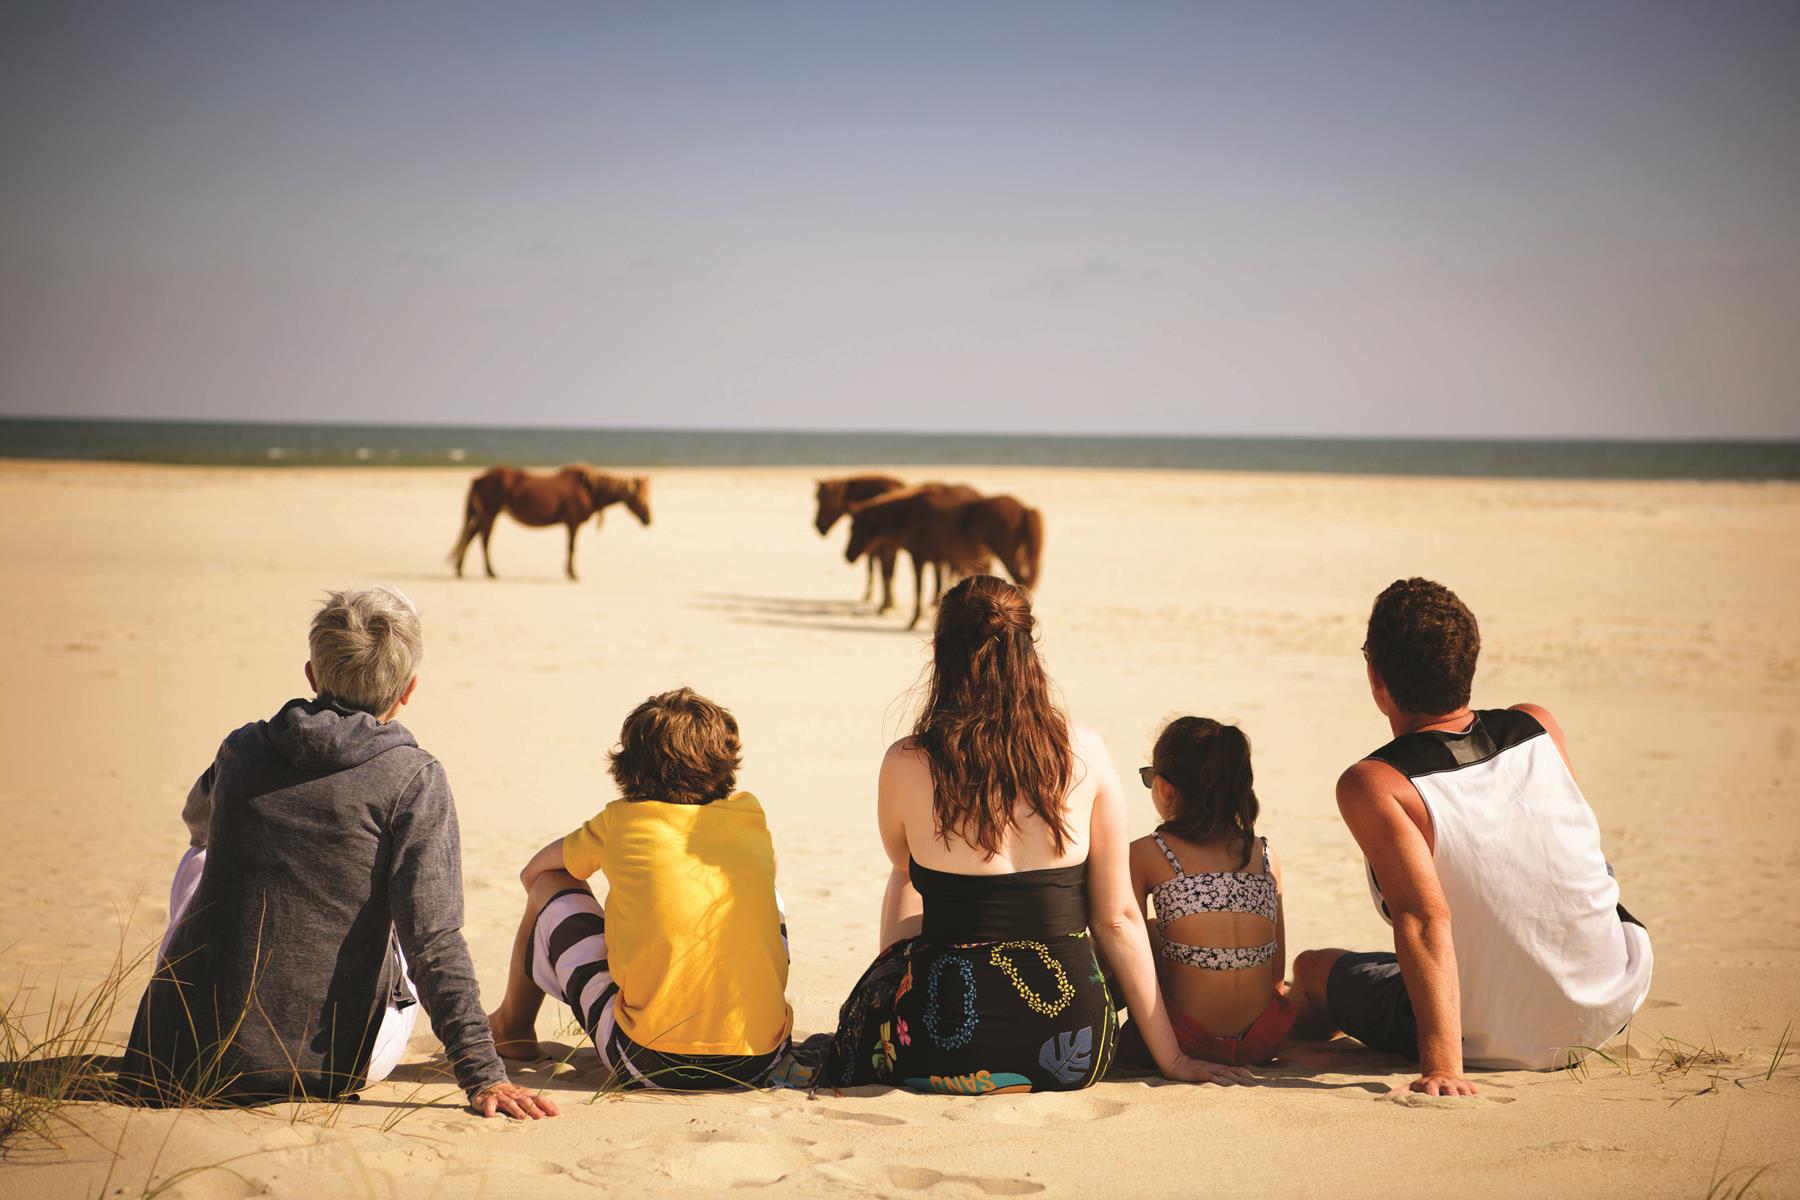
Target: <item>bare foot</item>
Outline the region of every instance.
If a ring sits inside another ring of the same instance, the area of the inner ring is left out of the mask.
[[[542,1056],[533,1025],[519,1025],[508,1019],[504,1011],[498,1010],[488,1016],[496,1051],[502,1058],[518,1061],[533,1061]]]

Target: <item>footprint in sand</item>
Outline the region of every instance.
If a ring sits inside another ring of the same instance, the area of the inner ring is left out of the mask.
[[[985,1195],[1000,1196],[1032,1195],[1046,1190],[1044,1185],[1028,1179],[951,1174],[926,1167],[848,1161],[819,1165],[817,1173],[841,1183],[884,1191],[927,1191],[941,1184],[975,1188]]]
[[[550,1160],[517,1155],[484,1151],[476,1155],[460,1156],[451,1160],[442,1170],[442,1174],[449,1176],[474,1176],[502,1178],[534,1177],[541,1178],[566,1174],[566,1169],[560,1164]]]
[[[698,1133],[644,1143],[581,1160],[572,1175],[575,1180],[604,1188],[624,1177],[663,1176],[683,1190],[770,1186],[812,1166],[811,1142],[801,1138],[742,1139],[721,1133]],[[672,1143],[687,1143],[678,1153],[672,1153]]]
[[[1051,1127],[1075,1124],[1083,1125],[1119,1116],[1131,1107],[1124,1102],[1081,1094],[1051,1094],[1026,1097],[985,1098],[974,1104],[959,1105],[953,1112],[954,1119],[973,1121],[990,1121],[1008,1125],[1034,1127]]]
[[[1492,1095],[1486,1092],[1480,1092],[1475,1097],[1433,1096],[1402,1089],[1380,1095],[1379,1100],[1409,1107],[1448,1110],[1468,1106],[1471,1100],[1477,1103],[1509,1104],[1516,1102],[1517,1097]]]
[[[178,1200],[245,1200],[249,1197],[265,1194],[268,1184],[251,1176],[243,1175],[225,1168],[217,1169],[202,1169],[197,1173],[181,1179],[166,1193]],[[169,1186],[169,1180],[159,1182],[158,1189]]]
[[[828,1107],[820,1110],[818,1115],[829,1120],[857,1123],[874,1126],[887,1127],[907,1124],[905,1119],[887,1114],[849,1111],[838,1108]]]
[[[369,1153],[358,1153],[355,1159],[360,1166],[377,1170],[392,1176],[401,1176],[421,1172],[437,1173],[445,1156],[430,1146],[416,1143]]]

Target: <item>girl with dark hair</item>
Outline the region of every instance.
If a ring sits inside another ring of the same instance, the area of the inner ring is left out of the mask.
[[[1259,814],[1248,741],[1241,729],[1203,717],[1184,716],[1170,723],[1156,740],[1151,764],[1139,770],[1162,822],[1154,833],[1130,846],[1131,886],[1141,912],[1149,916],[1148,902],[1155,901],[1152,929],[1163,996],[1181,1049],[1190,1056],[1242,1066],[1272,1059],[1297,1015],[1283,988],[1285,941],[1279,862],[1254,827]],[[1134,1025],[1121,1030],[1121,1054],[1140,1063],[1150,1057]]]
[[[1124,805],[1116,771],[1099,737],[1068,720],[1053,699],[1034,641],[1035,621],[1024,591],[985,574],[964,580],[945,596],[938,612],[928,687],[913,734],[889,747],[880,771],[877,824],[892,865],[881,916],[881,954],[845,1001],[825,1071],[832,1084],[883,1083],[952,1094],[1079,1089],[1098,1081],[1114,1056],[1118,1013],[1095,951],[1112,967],[1150,1057],[1169,1078],[1227,1083],[1249,1081],[1248,1072],[1197,1061],[1181,1051],[1162,1004],[1142,912],[1131,890]]]

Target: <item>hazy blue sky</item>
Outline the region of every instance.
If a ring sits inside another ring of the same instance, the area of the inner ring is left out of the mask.
[[[465,423],[1232,433],[1800,437],[1800,3],[1661,3],[989,4],[349,4],[10,2],[0,8],[0,413]]]

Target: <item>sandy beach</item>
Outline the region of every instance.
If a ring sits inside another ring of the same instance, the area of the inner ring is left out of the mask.
[[[7,1149],[0,1186],[10,1196],[241,1196],[706,1195],[765,1185],[793,1195],[1142,1195],[1211,1187],[1223,1163],[1247,1194],[1349,1197],[1390,1194],[1703,1196],[1728,1171],[1766,1196],[1800,1194],[1800,1054],[1771,1059],[1800,1006],[1800,819],[1793,800],[1800,777],[1800,485],[1597,483],[958,468],[902,471],[1017,494],[1047,514],[1041,649],[1071,713],[1100,731],[1128,780],[1165,718],[1188,711],[1241,722],[1252,738],[1266,832],[1285,863],[1290,948],[1390,945],[1332,798],[1337,772],[1389,736],[1367,695],[1357,650],[1370,599],[1395,576],[1430,575],[1457,589],[1483,623],[1478,705],[1537,701],[1559,715],[1625,897],[1656,941],[1656,985],[1629,1034],[1579,1073],[1483,1073],[1473,1102],[1388,1094],[1409,1068],[1347,1042],[1293,1045],[1254,1090],[1115,1080],[1081,1093],[973,1100],[870,1090],[842,1096],[775,1090],[728,1097],[595,1095],[602,1074],[571,1026],[546,1009],[540,1034],[574,1052],[566,1063],[514,1072],[553,1091],[566,1115],[530,1126],[466,1115],[424,1021],[397,1076],[352,1104],[166,1113],[76,1104],[55,1144],[28,1138]],[[651,528],[616,510],[580,536],[577,584],[561,578],[562,534],[501,523],[493,543],[499,581],[454,578],[446,562],[470,471],[174,468],[0,461],[7,687],[0,691],[0,817],[9,869],[0,874],[0,984],[22,1014],[101,979],[121,944],[135,955],[162,933],[169,875],[185,846],[180,802],[224,734],[304,690],[305,624],[323,588],[383,581],[406,589],[425,614],[427,667],[403,721],[446,766],[459,803],[471,951],[490,1006],[503,984],[525,856],[615,797],[603,763],[625,711],[649,693],[687,682],[736,712],[747,748],[740,783],[763,799],[774,832],[794,951],[790,993],[799,1034],[832,1029],[843,996],[873,953],[885,861],[873,831],[873,787],[883,747],[904,729],[929,642],[905,629],[911,578],[885,618],[859,602],[863,575],[812,530],[812,470],[655,470]],[[147,967],[136,972],[107,1028],[122,1040]],[[1135,834],[1152,828],[1147,794],[1128,789]]]

